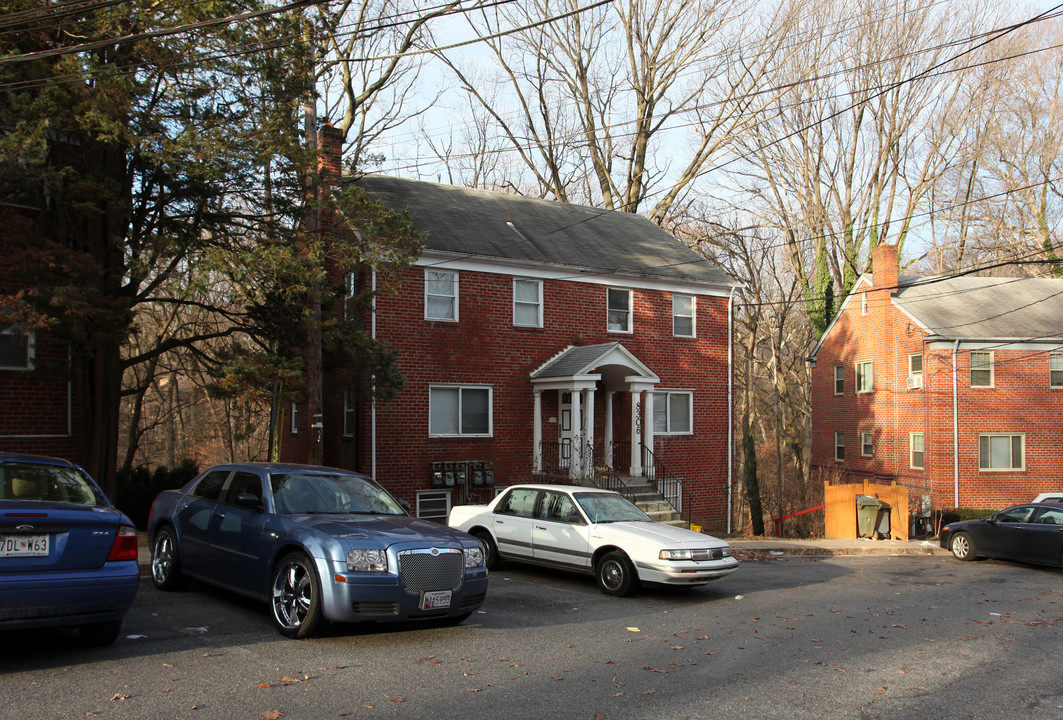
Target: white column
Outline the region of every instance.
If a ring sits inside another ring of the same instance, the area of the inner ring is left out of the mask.
[[[582,391],[583,405],[587,411],[583,414],[585,429],[585,439],[583,445],[585,449],[586,453],[583,463],[583,477],[588,478],[593,477],[594,469],[594,410],[595,392],[593,388],[589,388]]]
[[[654,449],[654,426],[653,428],[654,394],[652,389],[645,393],[644,407],[642,427],[643,435],[643,443],[646,449],[652,453]],[[651,461],[649,456],[643,457],[643,467]]]
[[[613,468],[612,446],[614,437],[613,432],[613,400],[615,393],[614,391],[606,391],[605,400],[604,435],[603,441],[604,445],[603,459],[605,463],[609,468]]]
[[[630,473],[632,477],[640,477],[642,474],[642,456],[640,444],[641,436],[641,416],[642,392],[636,389],[632,389],[631,394],[631,424]]]
[[[582,427],[582,403],[580,393],[574,388],[572,392],[572,412],[571,425],[572,429],[571,448],[571,460],[569,466],[569,478],[574,481],[579,477],[582,464],[582,444],[583,440]]]
[[[534,388],[533,431],[533,471],[537,473],[542,473],[542,414],[541,391]]]

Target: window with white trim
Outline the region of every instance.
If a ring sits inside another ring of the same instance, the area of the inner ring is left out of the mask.
[[[15,329],[7,329],[0,332],[0,370],[28,371],[34,369],[35,349],[35,334],[31,332],[26,334]]]
[[[923,387],[923,357],[921,353],[913,353],[908,356],[908,381],[907,386],[911,389]]]
[[[446,490],[428,490],[416,492],[416,517],[446,525],[451,507],[451,492]]]
[[[1063,353],[1052,353],[1049,355],[1050,377],[1050,387],[1063,387]]]
[[[492,432],[492,394],[490,386],[447,386],[430,386],[429,434],[435,436],[490,436]]]
[[[679,337],[696,337],[696,297],[689,295],[673,295],[672,299],[673,311],[673,335]]]
[[[612,332],[619,332],[628,333],[632,332],[632,291],[628,289],[616,288],[607,288],[607,331]]]
[[[294,402],[291,403],[290,422],[290,430],[291,434],[297,434],[298,430],[298,405]]]
[[[543,327],[543,284],[541,280],[521,278],[513,278],[513,322],[515,326],[538,327]]]
[[[1024,434],[986,433],[979,435],[979,469],[983,471],[1002,470],[1024,470]]]
[[[994,378],[993,355],[992,351],[970,351],[970,383],[971,387],[993,387]]]
[[[924,454],[925,450],[924,443],[924,433],[910,433],[910,467],[914,469],[924,469]]]
[[[458,321],[458,293],[459,281],[457,272],[426,268],[425,273],[425,319],[433,320]]]
[[[861,314],[865,317],[868,313],[868,293],[864,291],[861,295]]]
[[[861,432],[861,454],[865,457],[873,457],[873,432]]]
[[[355,425],[355,411],[354,394],[352,390],[346,389],[343,395],[343,437],[353,437]]]
[[[834,395],[840,395],[844,393],[844,365],[834,365]]]
[[[357,274],[353,272],[347,272],[344,276],[344,302],[343,306],[344,316],[344,320],[349,321],[355,319],[355,302],[357,278]]]
[[[834,436],[834,459],[837,461],[844,461],[845,457],[844,431],[835,431]]]
[[[873,361],[868,360],[855,363],[856,392],[861,393],[872,392],[874,388]]]
[[[653,392],[653,430],[655,434],[692,434],[692,401],[693,393],[689,391],[668,391],[663,390]]]

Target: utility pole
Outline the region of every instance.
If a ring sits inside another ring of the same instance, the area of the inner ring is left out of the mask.
[[[322,410],[323,386],[321,319],[321,285],[318,277],[322,239],[320,227],[320,181],[318,164],[316,160],[307,175],[310,184],[307,194],[307,209],[305,220],[307,239],[307,259],[315,276],[311,285],[308,311],[307,346],[306,351],[307,401],[311,441],[307,461],[312,464],[321,464],[323,460],[323,414]],[[306,147],[312,157],[317,157],[318,143],[314,56],[316,39],[312,20],[308,20],[306,40],[311,60],[310,67],[311,81],[309,85],[304,114],[304,133]]]

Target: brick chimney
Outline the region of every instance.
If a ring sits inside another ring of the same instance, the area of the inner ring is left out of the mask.
[[[872,251],[872,262],[873,284],[875,289],[891,293],[896,290],[898,283],[898,257],[896,245],[881,243]]]
[[[342,150],[343,139],[342,132],[331,124],[326,123],[318,130],[318,141],[320,153],[319,160],[319,170],[326,182],[341,180]]]

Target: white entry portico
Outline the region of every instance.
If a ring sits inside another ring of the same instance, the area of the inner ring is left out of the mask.
[[[559,421],[559,428],[564,428],[564,440],[569,449],[567,467],[569,477],[574,480],[591,477],[593,473],[596,442],[594,410],[600,383],[604,398],[604,436],[600,444],[604,451],[604,462],[611,467],[624,467],[633,476],[641,476],[643,472],[643,446],[652,453],[653,445],[652,410],[654,389],[661,379],[619,342],[583,346],[569,346],[531,373],[534,398],[533,427],[534,469],[536,473],[544,471],[542,409],[544,392],[570,393],[571,397],[565,405],[567,415]],[[631,393],[630,434],[630,458],[614,458],[610,456],[614,443],[613,410],[614,396],[619,392]]]

